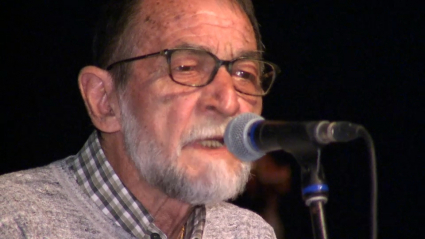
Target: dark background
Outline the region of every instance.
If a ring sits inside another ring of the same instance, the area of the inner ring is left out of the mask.
[[[423,228],[424,171],[425,165],[420,149],[425,146],[424,128],[420,121],[424,114],[424,23],[423,4],[410,4],[406,2],[382,1],[279,1],[255,1],[268,59],[275,62],[282,67],[283,72],[269,96],[265,98],[264,116],[269,119],[290,120],[345,120],[362,124],[368,129],[375,141],[378,160],[379,192],[379,222],[380,238],[422,238],[425,232]],[[77,80],[78,70],[91,62],[91,41],[93,28],[102,0],[69,1],[34,0],[28,1],[2,2],[1,68],[2,82],[1,145],[0,174],[47,164],[53,161],[77,152],[93,129],[79,94]],[[327,218],[331,238],[367,238],[369,231],[370,176],[369,163],[364,143],[360,139],[350,143],[329,146],[324,151],[323,162],[331,190],[327,207]],[[309,214],[300,197],[298,165],[289,159],[293,173],[292,193],[281,197],[280,211],[284,218],[288,238],[312,238]]]

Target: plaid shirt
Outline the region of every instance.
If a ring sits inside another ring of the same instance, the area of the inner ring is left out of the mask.
[[[83,147],[75,158],[71,158],[67,163],[70,169],[75,175],[77,182],[85,193],[90,197],[103,213],[128,232],[138,238],[148,239],[159,238],[164,239],[168,237],[153,223],[154,219],[144,207],[122,183],[107,160],[98,140],[97,132],[95,130],[91,135]],[[205,222],[206,211],[204,206],[196,206],[185,225],[185,239],[198,239],[202,238]]]

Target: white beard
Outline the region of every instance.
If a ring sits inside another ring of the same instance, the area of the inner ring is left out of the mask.
[[[223,135],[226,124],[221,122],[220,126],[213,122],[208,122],[200,126],[195,127],[188,132],[180,141],[180,146],[174,149],[174,153],[168,153],[167,149],[163,149],[158,143],[149,127],[144,127],[136,119],[129,108],[125,96],[121,95],[120,99],[122,125],[127,153],[135,164],[141,176],[151,185],[158,188],[169,196],[193,205],[205,204],[217,202],[229,199],[235,197],[244,191],[245,185],[248,180],[251,167],[251,163],[241,162],[237,170],[230,169],[230,165],[224,159],[205,162],[206,166],[203,172],[197,178],[191,177],[186,171],[186,167],[179,165],[178,160],[183,145],[195,139],[205,138],[213,136],[218,134]],[[196,168],[196,164],[191,166]]]

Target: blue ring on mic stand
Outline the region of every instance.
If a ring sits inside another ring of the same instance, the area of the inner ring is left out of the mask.
[[[302,192],[303,195],[312,193],[323,192],[328,192],[329,190],[329,189],[328,185],[324,184],[313,184],[315,185],[311,185],[303,189]]]

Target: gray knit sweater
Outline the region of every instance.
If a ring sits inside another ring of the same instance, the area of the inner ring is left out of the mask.
[[[4,175],[0,177],[0,239],[17,238],[87,238],[95,239],[118,238],[135,238],[118,226],[101,212],[86,194],[82,191],[69,170],[65,166],[63,159],[44,167]],[[224,202],[206,206],[206,224],[202,239],[223,238],[234,238],[241,239],[256,238],[260,239],[276,238],[272,228],[260,217],[254,213]]]

